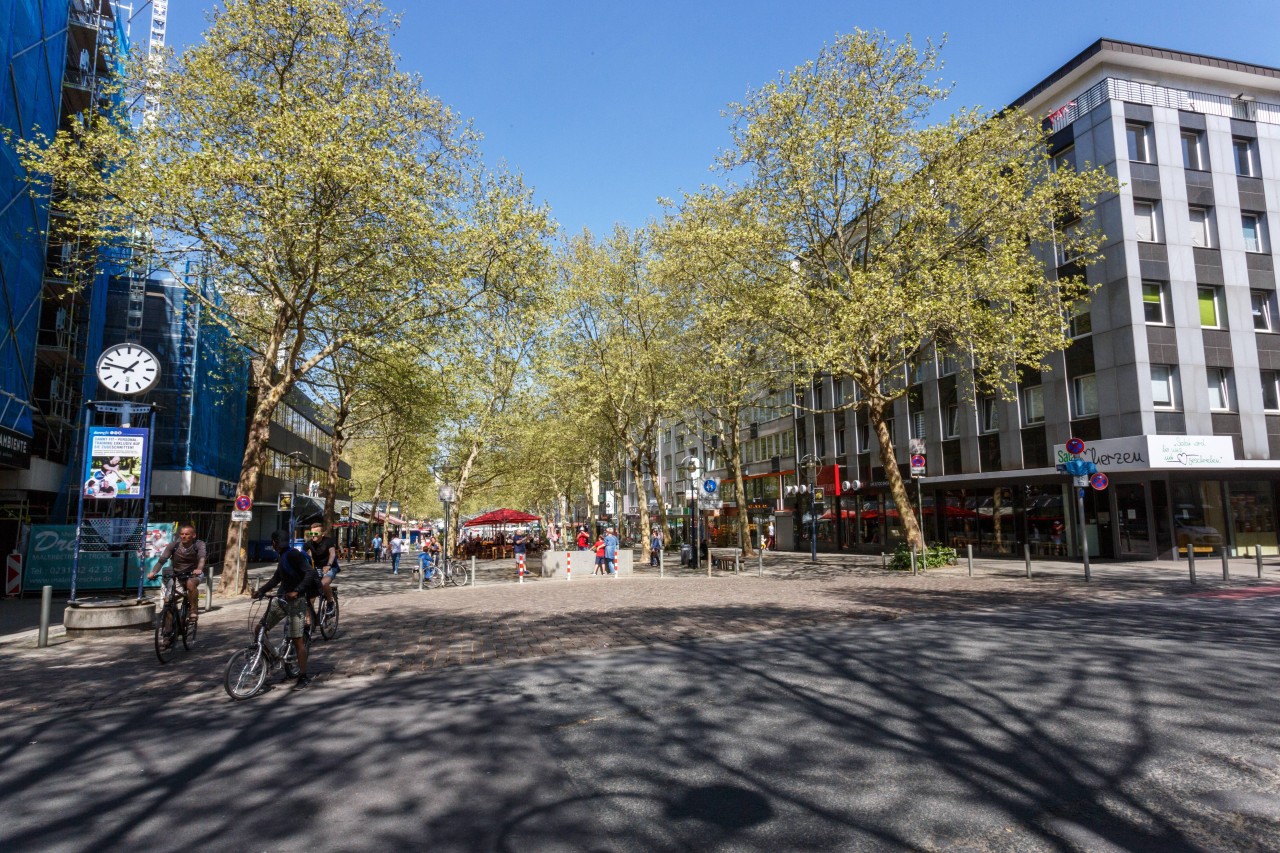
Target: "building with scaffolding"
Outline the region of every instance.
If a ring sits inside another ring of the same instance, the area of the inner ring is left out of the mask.
[[[66,520],[71,469],[78,446],[79,412],[97,382],[87,368],[101,351],[107,292],[112,279],[126,275],[127,255],[119,251],[96,249],[60,225],[56,189],[52,203],[36,194],[12,147],[6,146],[0,159],[0,295],[3,302],[3,341],[0,345],[0,552],[9,552],[17,543],[23,520]],[[0,0],[0,46],[7,78],[0,94],[0,123],[18,138],[30,140],[68,126],[76,115],[108,106],[106,84],[119,74],[128,51],[127,18],[108,0]]]

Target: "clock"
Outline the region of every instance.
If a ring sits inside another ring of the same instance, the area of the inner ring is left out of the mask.
[[[96,364],[96,373],[100,382],[111,391],[130,396],[140,395],[154,387],[160,377],[160,366],[158,360],[150,351],[135,343],[123,343],[110,346],[103,351]]]

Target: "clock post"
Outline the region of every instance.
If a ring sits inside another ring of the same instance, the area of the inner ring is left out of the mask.
[[[151,390],[158,382],[160,371],[157,357],[136,343],[128,342],[107,347],[97,361],[96,374],[102,386],[124,397],[119,401],[87,400],[82,414],[83,437],[74,544],[72,559],[70,601],[75,602],[82,554],[118,554],[125,565],[120,584],[128,583],[128,554],[136,554],[138,567],[137,600],[143,599],[144,567],[150,544],[148,533],[152,469],[154,405],[131,400]],[[91,516],[86,519],[86,501]]]

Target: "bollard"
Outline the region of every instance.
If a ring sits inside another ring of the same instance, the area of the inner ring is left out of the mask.
[[[1221,556],[1223,576],[1224,581],[1230,581],[1229,566],[1229,561],[1227,548],[1224,544],[1221,548]]]
[[[1257,576],[1260,580],[1263,576],[1263,564],[1261,547],[1260,545],[1255,547],[1255,556]]]
[[[966,544],[967,556],[968,576],[972,578],[973,572],[973,548],[972,544]]]
[[[474,554],[470,559],[470,584],[473,588],[475,586],[476,568],[476,558]]]
[[[758,551],[758,574],[761,578],[763,575],[763,555],[764,549],[762,546]]]
[[[1031,558],[1031,549],[1029,544],[1024,544],[1024,551],[1026,578],[1030,579],[1032,578]]]
[[[887,557],[885,552],[881,552],[882,564],[882,571],[887,570]]]
[[[566,551],[566,581],[571,581],[571,559],[572,551]]]
[[[912,575],[916,575],[917,571],[916,553],[914,549],[913,549],[909,551],[911,571]]]
[[[659,549],[659,558],[660,578],[665,578],[665,543],[663,547]]]
[[[51,613],[53,587],[45,584],[42,588],[41,606],[38,639],[38,647],[48,647],[48,638]]]
[[[212,611],[214,588],[212,571],[209,571],[206,575],[206,612]]]
[[[1193,585],[1197,583],[1195,561],[1195,556],[1194,549],[1189,541],[1187,547],[1188,562],[1190,581]]]
[[[523,553],[516,556],[519,581],[520,585],[524,583],[525,570],[524,567],[524,557]]]
[[[615,556],[613,562],[613,568],[612,577],[615,581],[618,577],[618,556],[616,551]]]
[[[740,555],[735,553],[735,574],[740,574]]]

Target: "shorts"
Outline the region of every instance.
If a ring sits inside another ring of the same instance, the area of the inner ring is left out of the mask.
[[[607,566],[610,562],[608,558],[602,555],[597,555],[595,561],[595,566]]]
[[[328,570],[321,574],[321,578],[328,578],[332,581],[336,578],[341,569],[339,565],[335,563]]]
[[[296,599],[290,600],[283,598],[273,598],[265,618],[265,624],[268,632],[282,620],[287,618],[286,627],[286,638],[295,639],[303,637],[307,610],[307,601],[305,596],[299,595]]]

